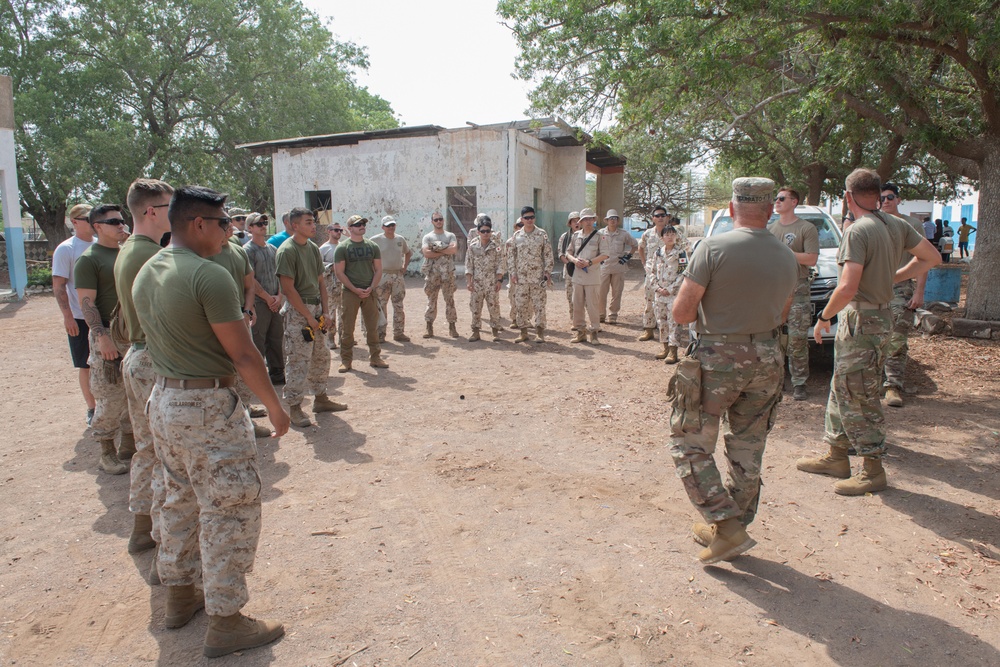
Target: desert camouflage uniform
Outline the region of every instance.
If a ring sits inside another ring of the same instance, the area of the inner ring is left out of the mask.
[[[136,452],[131,461],[130,476],[129,510],[136,514],[150,514],[153,525],[151,533],[153,540],[159,543],[159,515],[164,496],[162,465],[156,456],[146,411],[147,403],[154,385],[154,374],[150,355],[144,344],[139,345],[133,344],[124,357],[122,370],[131,423],[134,429]]]
[[[454,255],[448,255],[431,259],[425,258],[421,271],[425,278],[424,291],[428,301],[425,313],[425,321],[430,324],[435,321],[437,314],[437,304],[439,292],[443,292],[445,304],[446,319],[448,323],[457,323],[457,313],[454,298],[456,290]],[[436,251],[443,250],[440,248],[430,248]]]
[[[392,316],[393,336],[404,335],[405,325],[404,301],[405,293],[405,270],[397,272],[383,272],[380,282],[376,289],[376,296],[383,314],[387,316],[388,310],[387,305],[391,301],[393,314]],[[384,338],[386,334],[387,322],[379,327],[379,336]]]
[[[788,334],[785,352],[788,359],[792,384],[804,386],[807,381],[809,374],[808,330],[812,323],[813,313],[810,295],[811,280],[798,282],[794,292],[787,320]]]
[[[131,434],[133,431],[128,412],[128,405],[124,381],[120,378],[114,383],[108,381],[106,374],[106,365],[114,364],[116,361],[105,361],[101,355],[99,343],[93,329],[89,331],[90,353],[88,361],[90,368],[90,388],[96,402],[94,415],[91,424],[92,435],[98,440],[113,440],[119,432]],[[118,346],[118,354],[123,354],[129,349]]]
[[[889,334],[893,327],[891,310],[857,310],[848,305],[838,316],[838,326],[834,343],[834,369],[826,413],[824,441],[829,445],[844,449],[853,447],[859,457],[880,458],[885,454],[885,437],[879,387],[881,371],[889,349]]]
[[[316,337],[313,342],[306,342],[301,331],[308,326],[306,318],[286,302],[282,307],[284,330],[284,341],[285,371],[286,383],[283,390],[283,396],[290,406],[301,404],[307,390],[314,395],[326,394],[331,355],[329,350],[322,340],[322,332],[314,332]],[[322,314],[322,307],[318,304],[304,304],[317,321]]]
[[[339,337],[338,326],[342,325],[343,311],[343,287],[337,278],[334,269],[334,265],[331,263],[325,266],[323,276],[327,292],[328,306],[327,338],[330,344],[339,344]]]
[[[500,309],[497,285],[504,272],[504,258],[501,243],[493,237],[484,249],[479,238],[472,239],[468,246],[465,263],[466,276],[472,276],[473,290],[470,294],[470,307],[472,315],[472,329],[480,329],[482,309],[485,300],[490,316],[490,324],[492,328],[500,328]]]
[[[573,278],[568,271],[568,265],[564,264],[562,272],[566,288],[566,294],[569,307],[570,318],[572,319],[573,315]],[[557,246],[561,253],[565,254],[563,250],[565,248],[568,250],[571,244],[571,240],[574,233],[572,230],[568,230],[560,236]]]
[[[659,333],[659,342],[684,348],[688,342],[688,327],[678,324],[671,314],[676,295],[683,281],[682,275],[687,263],[687,255],[677,246],[668,251],[662,246],[654,252],[652,263],[647,263],[647,284],[652,279],[652,287],[655,295],[654,307]],[[667,296],[655,294],[657,288],[666,289],[671,293]]]
[[[261,527],[261,483],[251,420],[235,392],[230,389],[166,389],[155,386],[149,402],[150,423],[157,454],[164,468],[165,497],[161,512],[160,546],[157,565],[162,583],[169,586],[193,584],[203,577],[206,613],[213,616],[227,616],[237,613],[249,599],[245,574],[252,570]]]
[[[768,433],[772,428],[780,399],[784,368],[784,358],[779,341],[775,338],[747,343],[702,343],[693,354],[701,363],[702,381],[700,414],[689,415],[675,407],[671,415],[671,440],[670,451],[688,495],[709,523],[737,517],[746,526],[755,518],[759,496],[762,459]],[[724,485],[713,457],[723,414],[726,426],[723,436],[730,481]]]
[[[639,241],[639,248],[643,250],[646,260],[644,268],[645,272],[644,289],[645,302],[642,320],[642,328],[647,329],[657,327],[660,319],[655,310],[655,299],[656,277],[653,270],[653,259],[656,252],[663,247],[662,238],[654,226],[646,230],[642,235]],[[675,227],[677,234],[677,240],[674,247],[683,251],[689,256],[692,250],[690,242],[680,228]]]
[[[529,236],[523,229],[519,230],[512,236],[511,250],[508,260],[508,267],[512,277],[516,279],[514,294],[515,303],[514,322],[519,328],[528,328],[532,308],[534,312],[535,327],[546,327],[546,287],[554,265],[552,251],[546,231],[536,226],[534,230]]]
[[[888,337],[888,344],[885,361],[885,387],[892,387],[902,391],[904,386],[905,369],[908,356],[908,337],[913,328],[914,312],[907,307],[908,302],[912,299],[915,287],[915,280],[911,279],[894,285],[893,290],[894,295],[890,305],[893,323],[892,330]]]

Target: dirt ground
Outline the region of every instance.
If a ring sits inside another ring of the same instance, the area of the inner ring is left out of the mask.
[[[359,361],[351,374],[331,373],[331,392],[351,404],[346,413],[319,415],[320,426],[259,442],[264,521],[247,613],[283,620],[288,633],[278,643],[212,664],[269,665],[1000,665],[1000,484],[999,347],[994,343],[940,337],[912,340],[909,374],[914,390],[903,409],[888,409],[890,489],[873,497],[843,498],[832,493],[832,480],[798,473],[795,458],[819,450],[831,361],[814,357],[807,402],[784,401],[767,447],[762,505],[751,531],[759,545],[731,564],[702,567],[688,529],[696,518],[666,450],[666,366],[652,359],[658,345],[638,342],[642,290],[636,278],[627,283],[622,325],[606,327],[600,347],[569,344],[567,308],[561,285],[549,293],[549,343],[514,344],[509,328],[502,343],[469,343],[468,294],[458,295],[460,338],[421,339],[424,298],[418,280],[410,279],[407,300],[409,344],[386,343],[387,370],[378,371]],[[0,386],[4,399],[0,486],[0,665],[207,665],[200,652],[207,619],[201,613],[183,630],[163,629],[165,590],[143,582],[152,554],[128,555],[127,476],[108,476],[97,471],[97,443],[84,431],[84,412],[55,301],[50,294],[0,307]]]

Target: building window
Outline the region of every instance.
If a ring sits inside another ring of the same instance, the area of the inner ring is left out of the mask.
[[[315,213],[317,226],[323,227],[332,223],[332,196],[331,191],[327,190],[321,191],[305,191],[305,206]]]
[[[446,187],[447,204],[446,221],[446,230],[455,234],[457,238],[458,250],[456,257],[456,263],[464,263],[469,233],[472,229],[478,212],[477,203],[477,194],[475,186]]]

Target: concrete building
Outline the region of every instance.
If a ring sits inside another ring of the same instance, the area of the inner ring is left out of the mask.
[[[342,222],[355,213],[370,217],[369,236],[380,231],[377,221],[389,213],[398,220],[397,232],[418,248],[421,237],[431,230],[431,214],[438,210],[446,215],[446,228],[459,236],[459,259],[464,258],[466,236],[477,214],[488,214],[504,238],[508,238],[524,204],[536,208],[537,224],[547,230],[554,244],[564,229],[568,212],[585,207],[586,173],[597,174],[597,210],[621,209],[624,199],[624,160],[602,149],[587,149],[591,137],[554,118],[450,129],[432,125],[297,138],[242,144],[255,155],[272,157],[276,215],[300,205],[319,211],[319,223]],[[420,254],[415,252],[413,270],[419,266]]]

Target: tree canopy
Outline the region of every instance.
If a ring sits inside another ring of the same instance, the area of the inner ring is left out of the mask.
[[[363,48],[335,40],[321,20],[295,0],[166,0],[148,5],[124,0],[30,1],[0,3],[0,69],[14,79],[15,111],[20,188],[24,208],[34,216],[53,245],[67,235],[63,220],[69,199],[123,201],[129,183],[138,176],[161,178],[173,183],[202,183],[231,193],[235,204],[266,211],[272,206],[270,161],[234,148],[239,143],[286,137],[398,126],[390,104],[356,84],[353,73],[368,66]]]
[[[747,144],[743,160],[774,161],[787,146],[800,155],[803,168],[832,161],[838,171],[853,164],[874,167],[918,193],[922,181],[969,178],[980,186],[980,228],[968,297],[969,316],[1000,320],[1000,247],[995,240],[1000,222],[1000,16],[995,3],[982,0],[827,0],[821,3],[796,0],[500,0],[499,10],[520,40],[519,76],[538,81],[532,101],[540,110],[565,114],[577,121],[611,119],[628,128],[660,130],[666,125],[695,128],[701,137],[742,137],[719,132],[724,110],[743,130],[758,134],[752,123],[762,123],[763,134],[773,134],[771,145]],[[772,117],[785,120],[784,126],[767,122]]]

